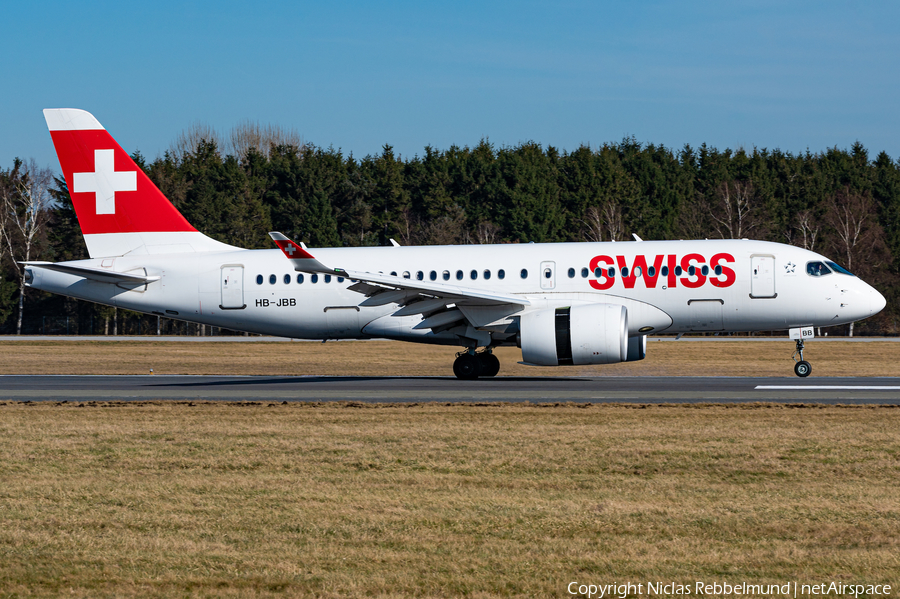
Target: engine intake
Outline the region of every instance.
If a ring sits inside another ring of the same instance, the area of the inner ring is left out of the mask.
[[[520,320],[519,340],[524,362],[531,364],[548,366],[604,364],[621,362],[631,359],[643,359],[644,350],[643,339],[635,338],[634,347],[630,348],[627,323],[627,310],[623,305],[599,303],[535,311],[524,314]]]

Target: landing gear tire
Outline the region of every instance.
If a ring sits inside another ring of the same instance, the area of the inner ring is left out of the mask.
[[[479,354],[476,354],[481,363],[481,371],[480,376],[489,377],[494,377],[499,373],[500,367],[500,361],[493,353],[483,352]]]
[[[794,355],[795,356],[799,355],[800,360],[795,363],[794,371],[797,376],[803,378],[808,377],[811,372],[811,364],[804,360],[803,353],[804,347],[804,343],[803,339],[796,339],[796,349]],[[796,357],[794,357],[795,361]]]
[[[453,371],[457,378],[465,380],[470,380],[478,378],[482,370],[482,362],[475,354],[463,353],[457,357],[453,365]]]

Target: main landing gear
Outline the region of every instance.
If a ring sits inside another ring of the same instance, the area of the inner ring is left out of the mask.
[[[802,338],[796,340],[796,349],[792,357],[796,362],[794,369],[795,374],[799,377],[803,377],[804,378],[810,375],[811,371],[811,364],[803,359],[804,342]],[[797,362],[795,356],[799,355],[800,360]]]
[[[469,350],[459,353],[453,365],[453,371],[457,378],[470,380],[480,377],[493,377],[498,374],[500,367],[500,363],[497,357],[493,355],[492,350],[488,348],[483,351],[476,353],[474,349]]]

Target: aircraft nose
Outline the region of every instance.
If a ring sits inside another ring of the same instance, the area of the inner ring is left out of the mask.
[[[878,313],[885,308],[886,304],[886,300],[884,296],[876,290],[872,288],[869,295],[870,313],[874,315]]]

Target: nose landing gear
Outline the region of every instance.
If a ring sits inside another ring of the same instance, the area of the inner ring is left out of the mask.
[[[453,371],[457,378],[467,380],[471,380],[480,377],[492,377],[498,374],[500,367],[500,363],[497,357],[494,356],[490,348],[486,348],[483,352],[476,353],[474,349],[465,351],[458,354],[453,366]]]
[[[796,362],[794,371],[797,376],[804,378],[810,375],[811,371],[811,364],[803,359],[804,341],[802,338],[796,340],[796,349],[792,357]],[[796,356],[799,355],[800,360],[796,361]]]

